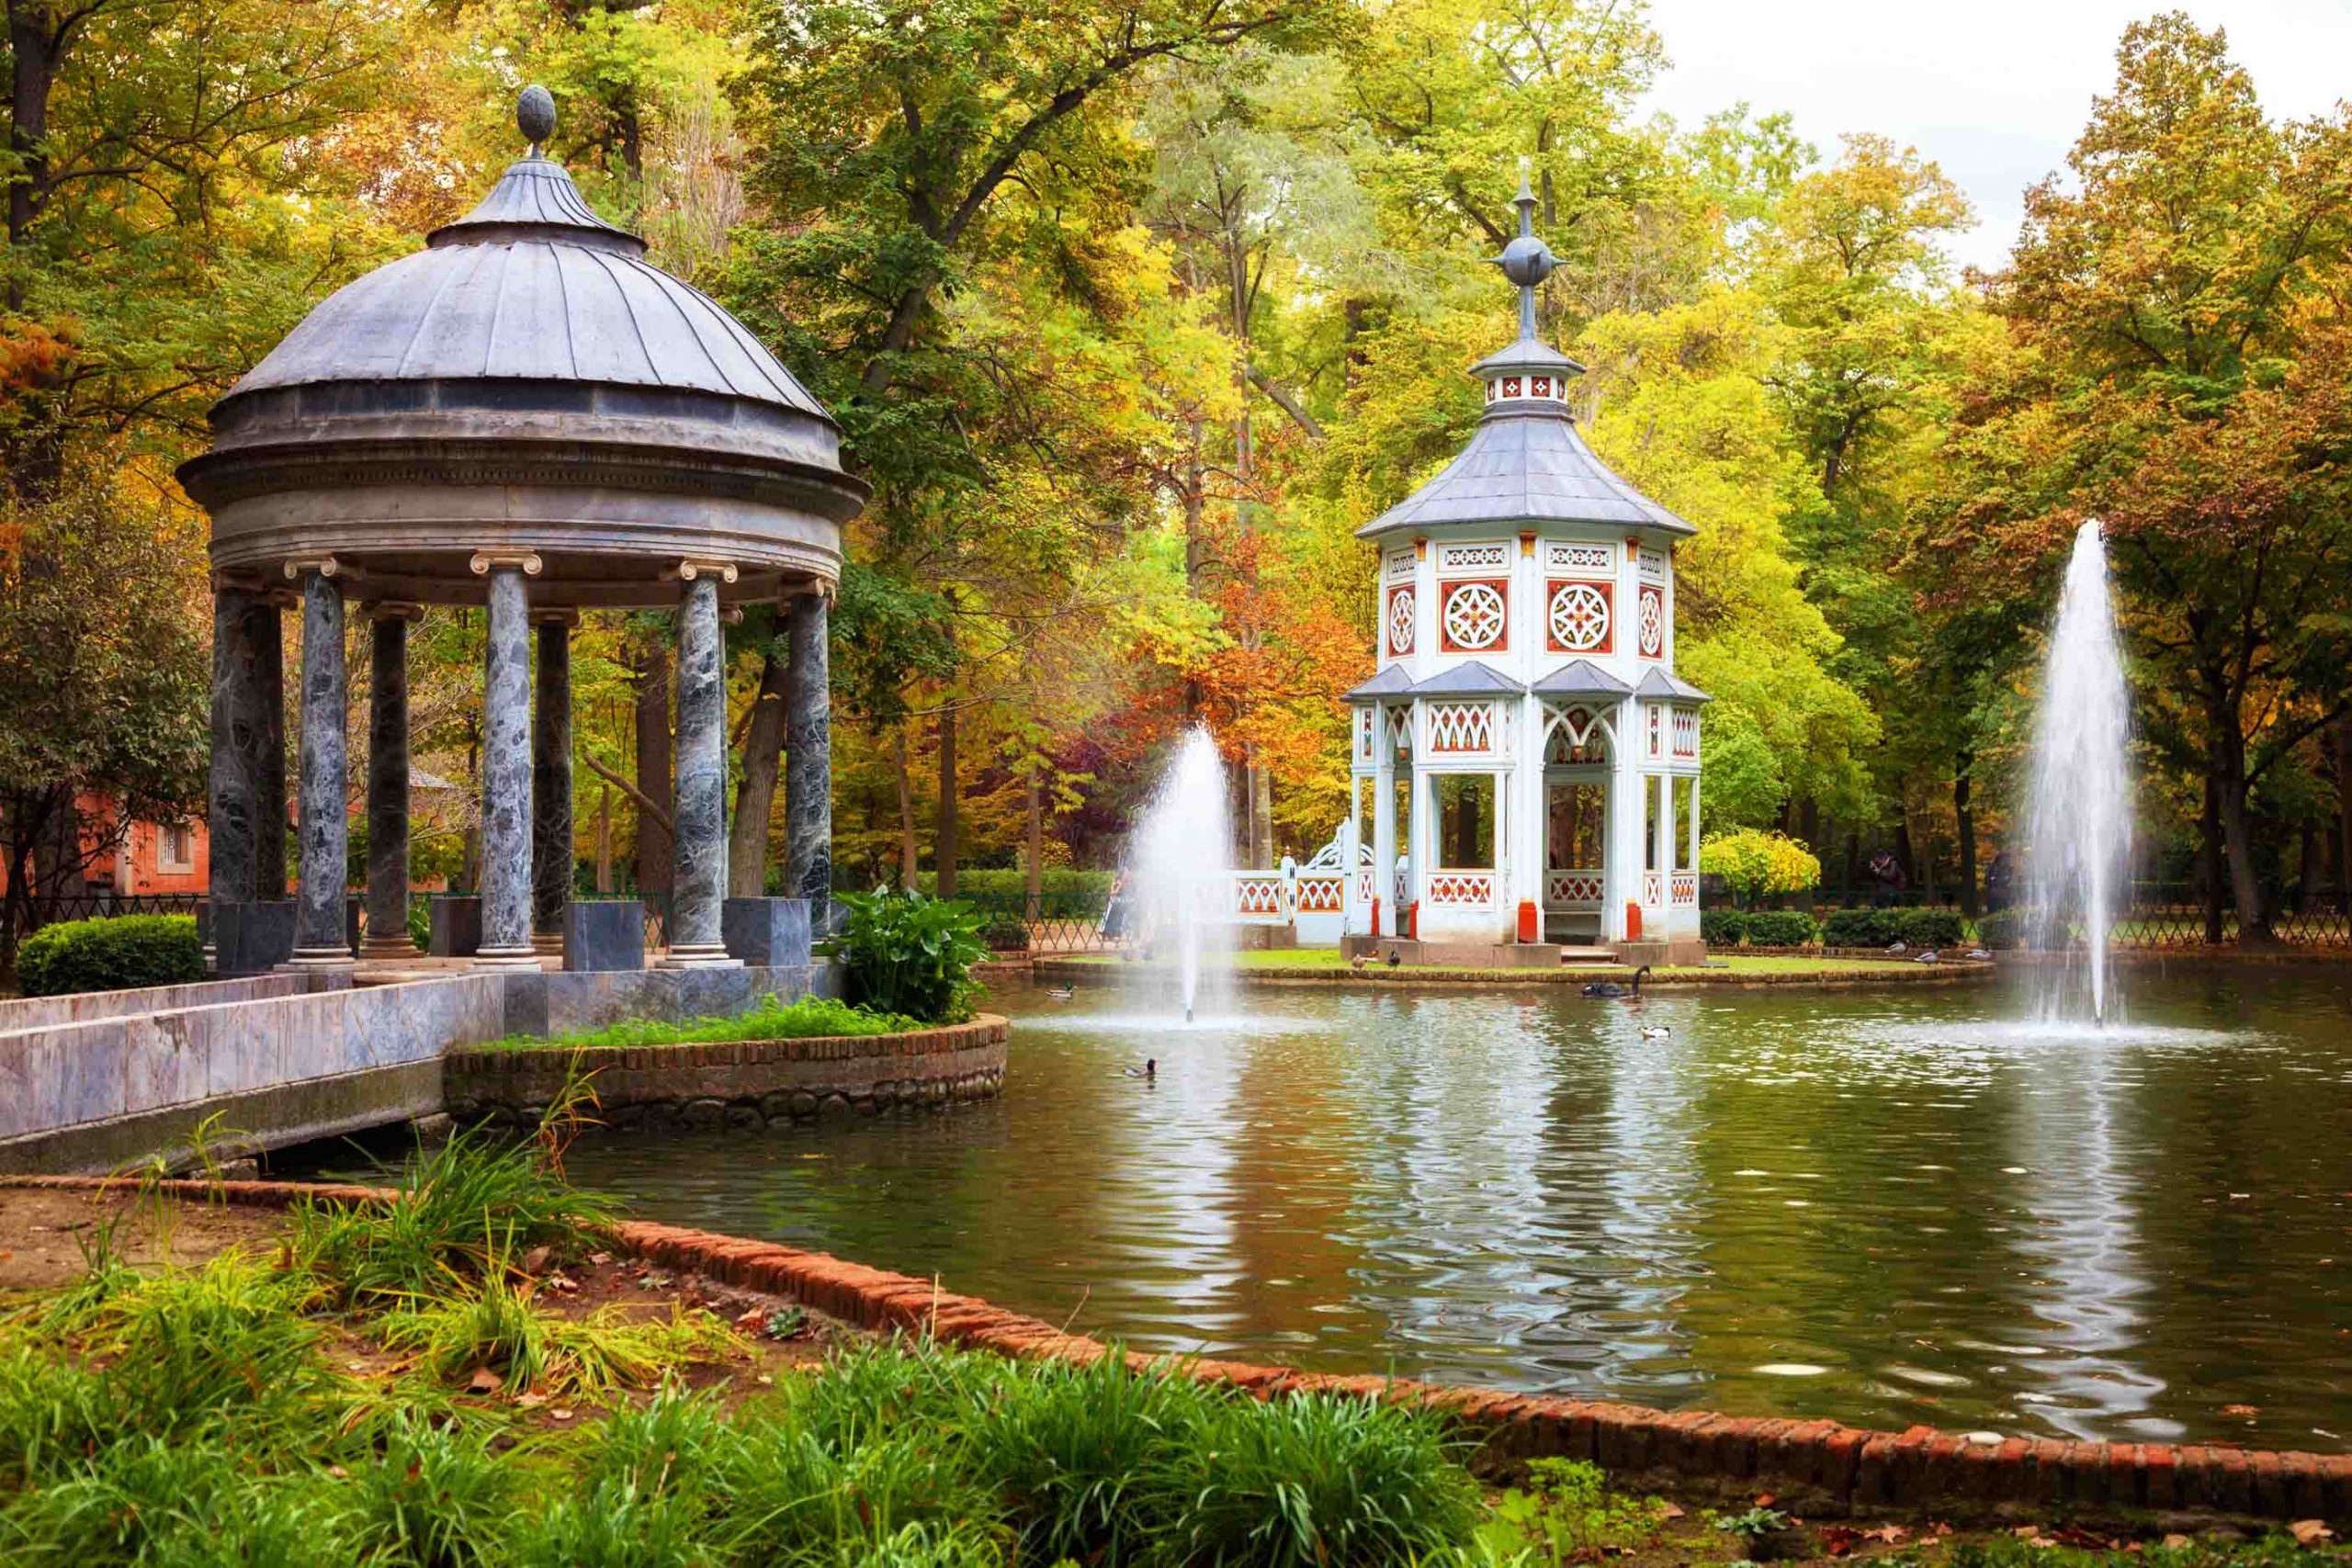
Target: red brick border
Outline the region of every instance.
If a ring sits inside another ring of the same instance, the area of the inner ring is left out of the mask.
[[[1932,1511],[1941,1517],[2194,1514],[2267,1521],[2316,1518],[2352,1524],[2352,1455],[2245,1450],[2234,1446],[2109,1443],[2011,1438],[1994,1446],[1920,1425],[1898,1433],[1849,1427],[1836,1422],[1747,1417],[1447,1386],[1379,1376],[1335,1376],[1240,1362],[1125,1352],[1128,1361],[1267,1396],[1294,1393],[1406,1401],[1455,1416],[1499,1461],[1562,1457],[1589,1461],[1630,1482],[1706,1486],[1734,1495],[1766,1490],[1815,1512]],[[1057,1359],[1087,1365],[1111,1352],[1109,1345],[915,1278],[783,1246],[650,1222],[622,1222],[616,1243],[633,1254],[740,1288],[791,1297],[860,1328],[930,1335],[947,1344],[1028,1359]],[[167,1180],[156,1185],[166,1193],[282,1208],[304,1197],[352,1202],[381,1202],[395,1195],[384,1189],[280,1182]],[[97,1190],[124,1179],[0,1176],[0,1186]]]

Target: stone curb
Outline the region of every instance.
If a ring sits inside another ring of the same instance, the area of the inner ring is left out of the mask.
[[[871,1114],[892,1106],[931,1106],[992,1098],[1001,1091],[1011,1023],[999,1015],[982,1014],[965,1023],[889,1034],[571,1048],[556,1046],[451,1052],[444,1062],[443,1096],[450,1113],[462,1121],[487,1120],[495,1124],[530,1122],[563,1088],[575,1067],[587,1073],[605,1115],[600,1124],[623,1132],[667,1122],[691,1127],[761,1127],[808,1121],[829,1111]]]
[[[2352,1455],[2248,1450],[2233,1446],[2111,1443],[2013,1438],[1991,1444],[1919,1425],[1899,1433],[1850,1427],[1833,1421],[1746,1417],[1441,1385],[1380,1376],[1313,1374],[1251,1363],[1128,1352],[1127,1363],[1270,1397],[1292,1393],[1381,1399],[1416,1404],[1456,1418],[1491,1458],[1510,1463],[1554,1456],[1592,1461],[1627,1483],[1695,1484],[1735,1496],[1768,1489],[1803,1509],[1847,1513],[1928,1512],[1945,1517],[2193,1516],[2272,1522],[2315,1518],[2352,1524]],[[859,1328],[932,1337],[946,1344],[1022,1359],[1091,1364],[1113,1351],[1105,1343],[914,1278],[791,1247],[651,1222],[628,1221],[616,1226],[616,1244],[634,1255],[741,1288],[791,1297]],[[357,1203],[387,1201],[397,1195],[385,1189],[281,1182],[162,1180],[153,1190],[276,1208],[307,1198]],[[0,1186],[90,1190],[141,1184],[119,1178],[0,1177]]]

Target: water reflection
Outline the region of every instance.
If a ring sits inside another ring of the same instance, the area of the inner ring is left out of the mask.
[[[2331,976],[2272,976],[2256,998],[2225,978],[2136,984],[2133,1029],[2082,1039],[1993,1021],[1990,992],[1659,994],[1636,1009],[1558,995],[1246,992],[1235,1016],[1173,1032],[1117,992],[1002,997],[1022,1020],[1005,1099],[944,1114],[890,1115],[791,1133],[604,1141],[577,1153],[575,1169],[661,1216],[835,1250],[1141,1345],[1739,1411],[2121,1439],[2179,1434],[2333,1448],[2352,1422],[2352,1314],[2342,1146],[2352,1129],[2352,1021]],[[1158,1057],[1150,1084],[1120,1069]]]

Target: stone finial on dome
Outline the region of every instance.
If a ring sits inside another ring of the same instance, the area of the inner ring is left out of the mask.
[[[551,138],[556,123],[556,107],[551,93],[541,85],[533,84],[526,86],[518,96],[515,112],[516,123],[533,155],[537,155],[545,143]]]

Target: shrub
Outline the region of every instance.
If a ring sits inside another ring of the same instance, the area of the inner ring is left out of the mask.
[[[1722,946],[1737,945],[1746,936],[1748,927],[1748,918],[1743,911],[1730,908],[1703,909],[1701,916],[1701,936],[1710,945]]]
[[[1978,939],[1985,948],[1996,950],[2016,949],[2029,946],[2034,939],[2033,929],[2038,911],[2029,908],[2012,907],[1984,915],[1978,922]]]
[[[771,993],[757,1006],[741,1014],[703,1016],[682,1021],[628,1020],[552,1037],[522,1034],[501,1037],[480,1049],[570,1050],[697,1043],[722,1043],[829,1037],[858,1037],[912,1031],[924,1026],[913,1017],[881,1012],[821,997],[807,996],[786,1006]]]
[[[1026,923],[1016,911],[999,909],[989,913],[979,933],[984,945],[991,952],[1022,952],[1030,946],[1030,933]]]
[[[17,955],[17,978],[25,996],[41,996],[193,983],[204,979],[202,945],[193,916],[121,916],[57,923],[44,927],[23,942]]]
[[[988,952],[978,936],[979,916],[970,904],[926,897],[922,894],[884,889],[870,894],[841,896],[850,913],[838,943],[853,998],[880,1010],[908,1015],[924,1023],[956,1022],[969,1018],[975,986],[969,971]]]
[[[1849,948],[1872,947],[1883,948],[1903,938],[1898,919],[1905,911],[1891,909],[1843,909],[1833,911],[1823,924],[1823,941],[1826,946]]]
[[[1958,911],[1940,908],[1915,908],[1900,911],[1899,931],[1901,940],[1914,949],[1956,947],[1962,942],[1965,934],[1962,920]]]
[[[1721,876],[1736,897],[1748,901],[1763,895],[1800,891],[1818,886],[1821,873],[1819,860],[1802,845],[1781,834],[1749,829],[1705,838],[1701,844],[1700,867],[1702,872]]]
[[[1803,910],[1758,910],[1747,912],[1745,920],[1746,938],[1750,944],[1760,946],[1801,946],[1813,942],[1817,932],[1812,914]]]

